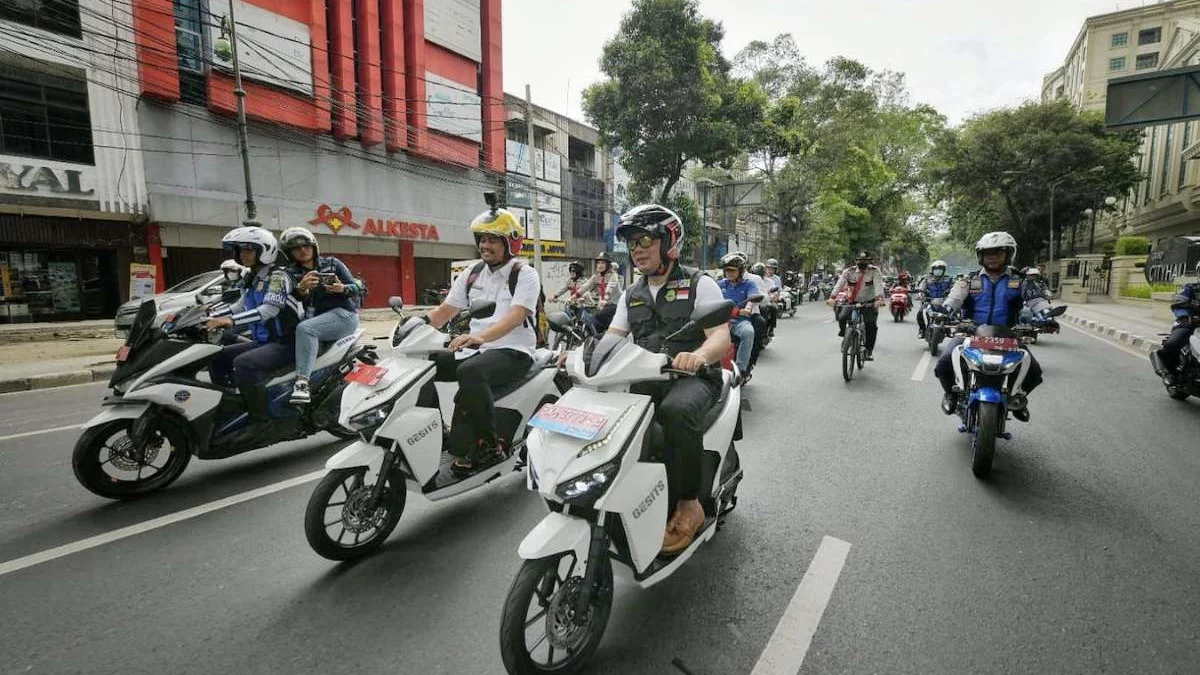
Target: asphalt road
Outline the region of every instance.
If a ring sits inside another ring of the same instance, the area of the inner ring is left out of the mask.
[[[897,673],[960,675],[964,673],[1195,673],[1200,661],[1200,512],[1200,401],[1171,402],[1143,358],[1068,328],[1035,348],[1048,380],[1031,398],[1032,423],[1011,423],[1015,439],[1002,443],[990,481],[972,478],[966,437],[938,409],[940,390],[922,356],[913,324],[882,321],[875,361],[849,385],[841,380],[830,310],[806,304],[794,319],[784,319],[747,392],[746,437],[738,446],[746,472],[739,505],[724,529],[675,576],[647,591],[620,582],[608,631],[588,673],[669,674],[675,656],[703,675],[751,674],[825,535],[852,546],[800,672],[809,675]],[[436,506],[412,498],[400,526],[380,553],[355,564],[332,564],[308,550],[301,527],[311,481],[0,576],[0,673],[502,673],[496,637],[502,602],[519,564],[515,546],[545,510],[517,476]],[[317,471],[340,444],[322,436],[218,462],[195,461],[174,487],[136,502],[117,504],[93,496],[74,483],[68,460],[78,428],[0,440],[0,564]],[[0,396],[0,437],[80,423],[93,413],[104,390],[100,384]]]

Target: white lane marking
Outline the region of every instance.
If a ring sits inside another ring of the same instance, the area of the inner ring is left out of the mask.
[[[55,427],[35,431],[18,433],[5,436],[0,436],[0,442],[49,433],[78,429],[83,428],[86,424],[78,424]]]
[[[932,357],[931,353],[929,351],[925,351],[912,374],[911,379],[918,382],[923,381],[928,371],[928,367]]]
[[[797,675],[800,669],[852,545],[837,538],[825,536],[797,589],[750,675]]]
[[[95,536],[20,558],[0,563],[0,577],[20,570],[159,528],[163,527],[257,498],[317,480],[327,473],[325,469],[204,504],[195,507]]]
[[[823,322],[824,324],[828,324],[832,323],[836,321],[836,319],[828,319]]]
[[[1074,331],[1115,348],[1128,354],[1143,359],[1148,358],[1147,354],[1135,350],[1122,344],[1111,341],[1066,322],[1062,322],[1059,326],[1064,326],[1070,328]]]

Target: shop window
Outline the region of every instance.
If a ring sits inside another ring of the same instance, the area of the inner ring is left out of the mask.
[[[104,251],[96,252],[0,250],[0,322],[13,323],[80,318],[109,318],[115,311],[116,297],[115,286],[115,258],[111,252]]]
[[[1,0],[0,5],[0,20],[10,21],[52,32],[78,38],[82,37],[79,0]]]
[[[0,153],[87,164],[94,164],[94,159],[86,80],[81,76],[47,73],[0,62]]]

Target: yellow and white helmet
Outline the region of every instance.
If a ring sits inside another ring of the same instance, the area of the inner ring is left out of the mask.
[[[520,253],[525,232],[523,227],[518,219],[512,212],[502,208],[495,208],[484,212],[475,217],[470,225],[470,229],[475,238],[477,246],[481,235],[490,234],[504,238],[508,246],[508,257],[514,257]]]

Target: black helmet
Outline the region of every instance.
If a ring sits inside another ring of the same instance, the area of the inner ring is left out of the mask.
[[[581,261],[576,260],[570,262],[568,268],[569,273],[573,276],[580,275],[584,274],[584,266]]]
[[[761,262],[757,262],[749,269],[753,274],[760,275],[764,273],[765,269],[765,265]]]

